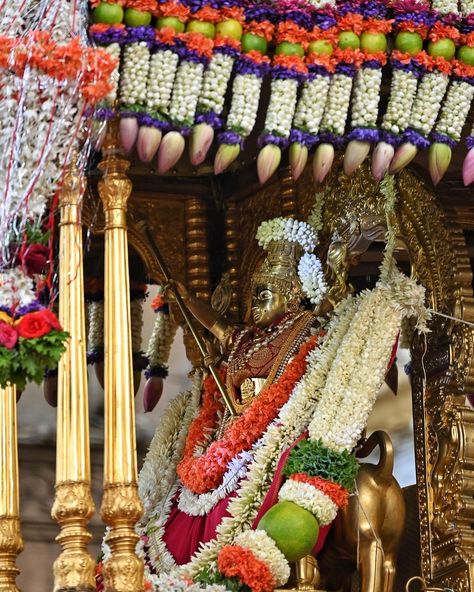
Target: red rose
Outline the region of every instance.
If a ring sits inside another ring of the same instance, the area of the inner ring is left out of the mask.
[[[0,320],[0,344],[8,349],[13,349],[17,342],[18,338],[18,334],[16,329],[10,325]]]
[[[41,311],[29,313],[22,317],[18,323],[17,328],[20,336],[29,339],[41,337],[51,332],[53,327],[44,314],[46,310],[41,310]]]
[[[38,244],[33,244],[28,246],[22,258],[22,262],[25,266],[28,274],[39,274],[43,272],[47,264],[49,255],[49,249],[46,245]]]
[[[45,310],[40,311],[46,321],[50,325],[53,330],[62,331],[62,328],[57,317],[52,311],[48,309],[43,309]]]

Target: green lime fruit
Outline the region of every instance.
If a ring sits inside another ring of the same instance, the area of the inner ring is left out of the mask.
[[[137,10],[133,8],[127,8],[125,12],[125,16],[124,21],[127,26],[134,27],[145,26],[150,24],[152,16],[151,13]]]
[[[319,525],[317,520],[310,512],[291,502],[287,501],[283,501],[278,503],[268,510],[260,521],[257,528],[265,531],[275,542],[277,546],[284,555],[288,561],[296,561],[309,554],[313,548],[317,541],[319,533]]]
[[[300,44],[284,41],[276,46],[276,55],[284,55],[291,56],[296,55],[302,57],[304,56],[304,48]]]
[[[219,22],[216,27],[216,36],[227,37],[238,40],[242,38],[243,31],[242,26],[239,21],[233,19],[230,19]]]
[[[338,44],[341,49],[345,49],[349,48],[356,49],[360,48],[360,39],[356,34],[351,31],[344,31],[339,34]]]
[[[423,41],[422,36],[415,32],[404,31],[397,34],[395,40],[395,48],[401,52],[406,53],[412,56],[419,52],[423,49]]]
[[[310,43],[308,47],[308,53],[314,53],[318,55],[331,55],[333,52],[333,48],[332,44],[328,41],[324,40],[318,40]]]
[[[474,66],[474,47],[470,47],[466,45],[462,45],[458,50],[457,55],[458,59],[464,63],[465,64],[472,66]]]
[[[360,44],[361,48],[369,53],[385,52],[387,48],[387,40],[386,36],[382,33],[377,33],[363,32],[360,38]]]
[[[242,41],[241,45],[243,53],[247,53],[251,51],[258,51],[263,54],[265,54],[267,50],[267,42],[265,38],[261,36],[256,35],[249,33],[245,33],[242,37]]]
[[[453,58],[455,54],[456,50],[455,44],[452,40],[448,38],[444,38],[439,40],[435,42],[429,42],[427,50],[428,54],[433,57],[442,57],[448,60]]]
[[[157,19],[156,25],[157,29],[161,29],[166,27],[173,28],[176,33],[183,33],[185,30],[185,24],[176,17],[170,16],[162,17]]]
[[[118,24],[122,22],[124,16],[124,12],[121,6],[117,4],[111,4],[107,2],[102,2],[93,10],[93,19],[95,23],[111,24]]]
[[[193,20],[187,23],[186,30],[187,32],[200,33],[209,39],[213,39],[215,35],[215,27],[213,23],[206,21]]]

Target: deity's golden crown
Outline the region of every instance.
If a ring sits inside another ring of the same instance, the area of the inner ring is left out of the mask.
[[[252,280],[252,285],[263,284],[269,284],[277,287],[280,292],[294,298],[303,298],[302,286],[298,274],[297,265],[301,251],[301,247],[296,243],[283,240],[276,240],[269,243],[266,248],[267,252],[266,257],[260,267],[253,275]]]

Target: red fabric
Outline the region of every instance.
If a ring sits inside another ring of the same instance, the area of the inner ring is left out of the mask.
[[[191,557],[198,549],[201,542],[205,543],[215,538],[217,528],[223,518],[229,516],[227,509],[229,503],[236,494],[235,491],[221,501],[205,516],[189,516],[178,509],[177,498],[179,494],[175,497],[170,515],[165,526],[164,542],[178,565],[182,565],[190,561]],[[263,516],[278,500],[278,493],[284,479],[282,473],[286,461],[291,450],[298,442],[307,437],[306,432],[292,444],[282,455],[279,462],[271,485],[252,526],[254,530]],[[318,554],[324,545],[331,526],[327,526],[320,529],[318,540],[313,550],[313,554]]]

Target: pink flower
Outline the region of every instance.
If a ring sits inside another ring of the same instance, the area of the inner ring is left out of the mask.
[[[18,334],[16,329],[10,325],[0,320],[0,345],[5,347],[8,349],[13,349],[18,341]]]

